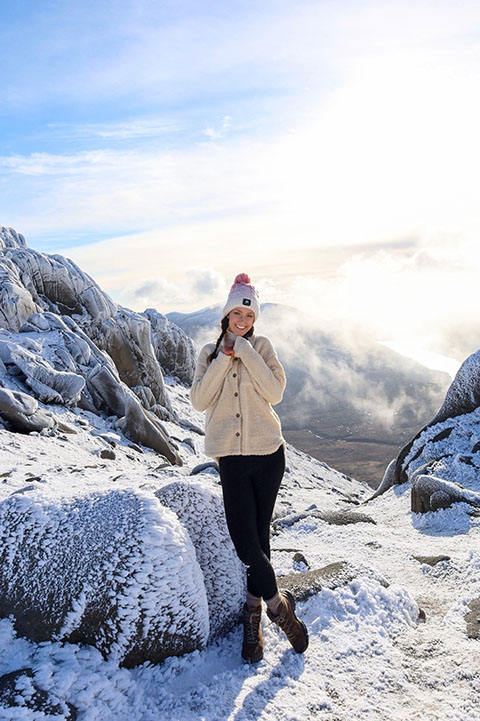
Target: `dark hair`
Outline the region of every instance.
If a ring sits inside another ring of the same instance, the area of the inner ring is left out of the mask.
[[[207,359],[207,363],[209,364],[216,358],[218,354],[218,350],[223,339],[227,331],[229,323],[229,319],[226,315],[221,321],[221,325],[222,331],[216,342],[215,350],[209,355]],[[252,325],[248,332],[242,337],[249,338],[253,334],[254,330],[254,326]]]

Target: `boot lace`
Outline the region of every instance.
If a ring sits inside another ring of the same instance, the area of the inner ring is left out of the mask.
[[[258,639],[258,632],[260,620],[260,611],[254,611],[252,612],[247,612],[245,615],[245,621],[246,639],[248,643],[256,643]]]
[[[289,617],[287,614],[283,615],[280,614],[276,622],[279,627],[284,631],[289,639],[296,637],[297,625],[298,625],[296,619],[293,617]]]

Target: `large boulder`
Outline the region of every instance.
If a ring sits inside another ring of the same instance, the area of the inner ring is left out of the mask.
[[[17,632],[35,642],[60,640],[93,645],[104,655],[128,667],[148,661],[157,662],[171,655],[180,655],[203,647],[209,635],[208,607],[203,577],[190,537],[172,511],[162,506],[154,496],[128,490],[114,490],[68,499],[62,499],[32,491],[12,495],[0,504],[0,617],[13,615]]]
[[[209,608],[210,626],[210,638],[214,638],[228,631],[239,619],[246,593],[246,577],[245,568],[237,556],[227,528],[225,517],[221,491],[212,485],[209,489],[197,482],[178,480],[163,487],[155,493],[160,502],[175,512],[183,526],[188,532],[195,548],[197,559],[202,570]]]

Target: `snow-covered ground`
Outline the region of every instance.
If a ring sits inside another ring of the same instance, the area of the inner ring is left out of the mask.
[[[306,570],[293,556],[301,550],[312,570],[336,561],[347,561],[357,572],[354,582],[332,590],[326,589],[296,605],[309,630],[311,644],[304,655],[297,655],[264,614],[265,657],[254,667],[241,662],[241,627],[200,651],[128,670],[108,661],[93,647],[47,642],[36,644],[15,636],[10,618],[0,620],[0,675],[22,668],[33,668],[35,685],[78,707],[80,721],[263,721],[324,719],[328,721],[420,720],[473,721],[480,719],[478,704],[480,685],[479,641],[467,638],[464,618],[469,600],[480,597],[480,520],[466,504],[416,517],[410,511],[409,485],[397,487],[364,506],[358,503],[368,497],[370,490],[289,446],[286,472],[276,511],[278,517],[294,511],[346,509],[366,513],[376,522],[337,526],[311,516],[277,529],[272,538],[273,560],[278,575]],[[114,461],[100,458],[99,453],[109,443],[97,433],[114,433],[108,422],[93,414],[59,407],[55,415],[78,432],[59,435],[19,434],[0,429],[0,499],[39,486],[64,496],[89,489],[136,488],[152,492],[174,478],[186,478],[194,467],[205,460],[202,436],[165,421],[169,433],[178,439],[184,467],[163,466],[153,451],[137,452],[117,433]],[[203,418],[190,407],[187,388],[167,378],[167,390],[178,416],[202,427]],[[0,719],[59,719],[19,707],[0,711]],[[439,555],[450,557],[432,567],[413,558]],[[208,470],[193,478],[210,484],[217,477]]]

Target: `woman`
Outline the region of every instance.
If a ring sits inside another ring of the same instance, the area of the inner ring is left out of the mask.
[[[261,624],[262,598],[266,601],[268,617],[284,630],[294,649],[302,654],[308,646],[308,636],[305,624],[294,614],[295,602],[290,591],[279,591],[270,559],[269,528],[276,498],[285,468],[285,442],[282,436],[280,421],[271,405],[281,402],[286,382],[284,371],[268,338],[254,335],[254,321],[258,319],[260,308],[257,292],[246,274],[240,274],[235,278],[222,314],[222,331],[216,343],[206,345],[200,350],[190,396],[193,407],[200,411],[206,410],[205,453],[218,461],[228,528],[238,556],[247,567],[247,596],[243,611],[244,633],[241,657],[250,662],[257,662],[264,656]]]

